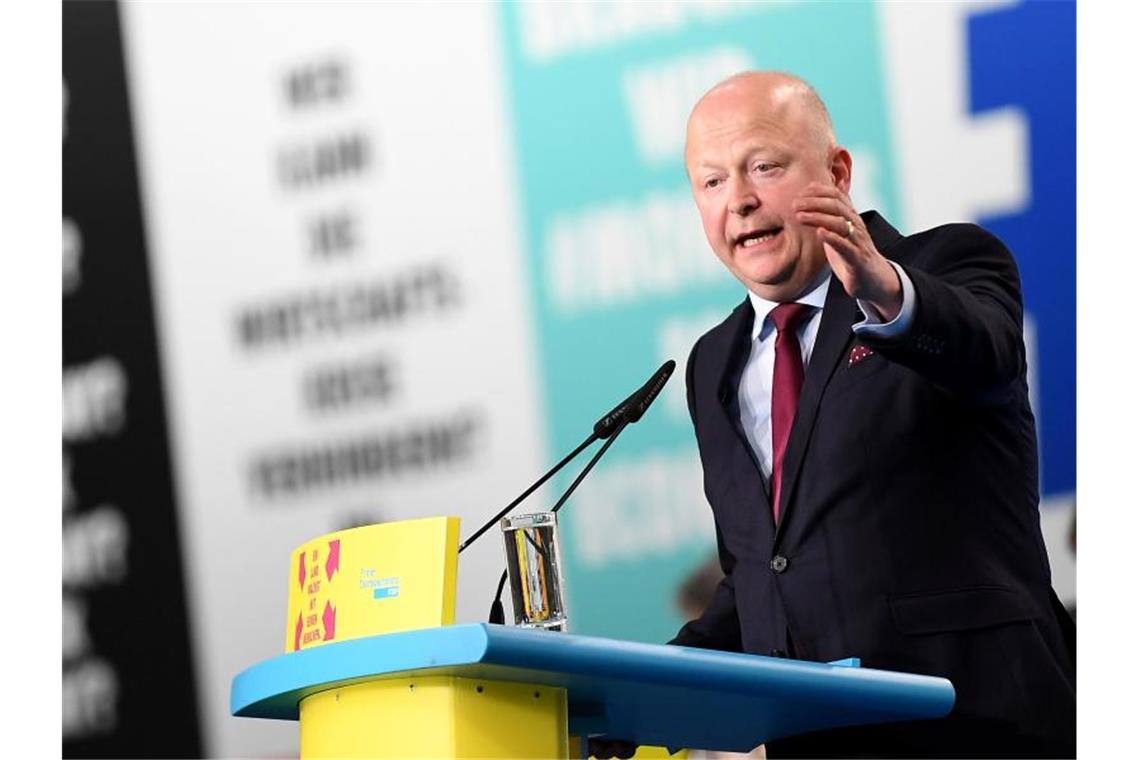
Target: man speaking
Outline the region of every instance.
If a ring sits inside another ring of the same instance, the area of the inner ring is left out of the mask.
[[[874,210],[858,214],[848,197],[853,169],[851,154],[836,142],[826,107],[807,83],[786,74],[750,71],[721,82],[700,99],[688,122],[685,155],[687,173],[708,241],[724,265],[748,290],[742,304],[694,345],[685,371],[689,410],[696,433],[724,577],[708,610],[680,630],[673,644],[820,661],[859,656],[866,667],[947,677],[957,693],[949,718],[828,731],[769,743],[769,757],[1030,757],[1075,756],[1075,627],[1054,594],[1039,522],[1036,432],[1028,398],[1019,277],[1014,260],[1001,242],[976,225],[952,224],[904,237]],[[629,749],[599,742],[594,747],[599,757]]]

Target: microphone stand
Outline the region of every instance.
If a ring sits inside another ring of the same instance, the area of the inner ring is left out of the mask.
[[[558,463],[523,493],[499,512],[471,536],[459,545],[458,552],[462,552],[465,548],[477,539],[508,512],[520,503],[541,486],[568,463],[599,437],[596,433],[592,433],[580,445]],[[624,427],[624,420],[621,426]]]
[[[675,362],[668,359],[647,382],[623,401],[595,424],[592,433],[573,451],[565,457],[521,495],[504,508],[459,546],[458,551],[462,551],[482,535],[508,512],[524,500],[594,441],[601,439],[607,440],[554,506],[552,512],[556,513],[613,443],[626,426],[639,420],[658,395],[675,368]],[[509,573],[505,569],[499,582],[488,622],[502,624],[505,618],[501,597]],[[545,556],[545,551],[531,540],[532,545]]]
[[[559,511],[571,495],[621,433],[632,422],[628,417],[624,417],[619,423],[613,433],[609,436],[604,444],[594,455],[554,506],[551,511],[555,513]],[[495,598],[492,604],[488,622],[495,624],[505,624],[505,613],[502,602],[502,595],[508,575],[508,570],[504,569],[499,580]],[[545,551],[540,547],[535,547],[545,556]]]
[[[605,443],[595,454],[552,509],[551,511],[556,513],[565,503],[569,497],[576,489],[586,476],[614,442],[623,430],[630,424],[631,420],[627,417],[621,421],[611,436],[607,439]]]

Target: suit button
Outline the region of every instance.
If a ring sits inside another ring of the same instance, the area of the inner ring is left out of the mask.
[[[777,658],[786,658],[787,654],[785,650],[777,648],[770,651],[770,656]]]
[[[770,562],[770,569],[777,574],[783,573],[787,569],[788,562],[787,558],[782,555],[775,555]]]

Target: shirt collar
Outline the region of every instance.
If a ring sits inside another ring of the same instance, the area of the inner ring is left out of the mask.
[[[830,268],[825,265],[813,284],[808,286],[808,290],[794,301],[809,305],[818,309],[822,309],[825,303],[828,288],[832,274]],[[761,334],[768,314],[780,303],[762,298],[749,290],[748,295],[755,313],[755,317],[751,335],[753,341]]]

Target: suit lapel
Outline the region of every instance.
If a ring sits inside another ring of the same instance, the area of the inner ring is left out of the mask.
[[[715,355],[724,357],[722,364],[717,369],[718,386],[717,397],[727,422],[735,432],[746,459],[752,463],[761,486],[762,502],[761,506],[770,517],[771,513],[769,484],[763,476],[754,452],[746,436],[741,424],[738,394],[740,380],[751,351],[751,333],[755,316],[750,300],[746,298],[734,311],[721,334],[728,344],[715,351]]]
[[[828,292],[819,328],[802,389],[785,454],[780,509],[781,518],[776,533],[776,543],[782,537],[789,513],[794,507],[790,500],[799,479],[807,446],[813,431],[823,393],[853,336],[852,325],[862,320],[863,315],[854,299],[847,295],[840,280],[833,276]],[[878,250],[883,254],[903,236],[876,212],[870,211],[861,215]]]

